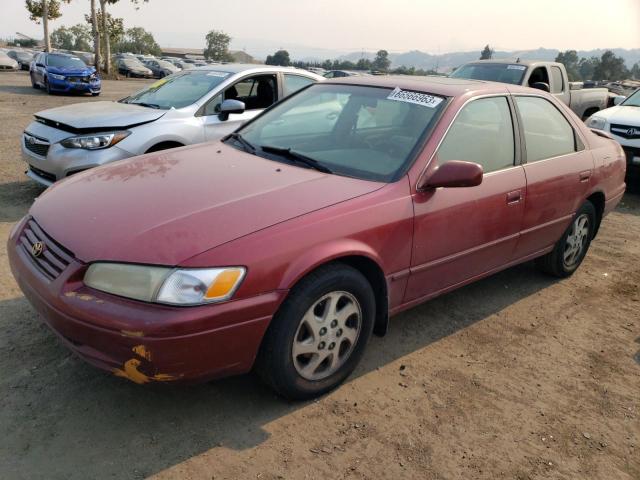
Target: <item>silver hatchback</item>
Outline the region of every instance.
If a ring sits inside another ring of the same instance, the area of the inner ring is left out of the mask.
[[[321,81],[322,77],[307,71],[293,68],[252,65],[230,64],[207,66],[177,73],[159,80],[142,90],[117,102],[88,102],[49,109],[35,114],[35,120],[24,131],[22,141],[22,156],[28,164],[27,176],[46,186],[76,173],[114,161],[146,153],[192,144],[216,140],[230,133],[277,101],[309,84]]]

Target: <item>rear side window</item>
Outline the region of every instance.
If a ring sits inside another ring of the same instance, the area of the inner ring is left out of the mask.
[[[551,69],[552,84],[551,87],[551,93],[562,93],[564,90],[564,82],[562,72],[560,68],[556,66],[552,66]]]
[[[286,74],[284,76],[284,85],[287,96],[297,91],[314,82],[311,78],[298,75]]]
[[[482,166],[485,173],[496,171],[513,166],[515,157],[515,150],[513,124],[509,107],[506,97],[493,97],[476,100],[468,104],[461,110],[448,132],[438,152],[438,160],[440,164],[452,160],[461,160],[477,163]]]
[[[533,162],[568,154],[576,151],[576,143],[574,130],[567,120],[553,104],[544,98],[536,97],[516,97],[516,103],[522,119],[527,155],[527,162]]]

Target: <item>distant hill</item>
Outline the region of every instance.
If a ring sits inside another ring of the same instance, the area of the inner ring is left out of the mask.
[[[457,52],[435,55],[416,50],[400,53],[390,53],[389,57],[393,67],[405,66],[426,69],[437,69],[442,72],[447,72],[467,62],[477,60],[480,55],[480,51],[462,52]],[[553,61],[556,57],[560,50],[539,48],[535,50],[513,51],[494,51],[494,58],[511,58],[532,59]],[[640,49],[619,49],[613,48],[613,52],[624,59],[630,69],[636,62],[640,62]],[[607,49],[597,49],[586,51],[578,51],[578,56],[588,58],[593,56],[600,57]],[[356,62],[363,56],[363,52],[355,52],[338,57],[342,59]],[[364,57],[370,59],[375,58],[375,52],[364,52]]]

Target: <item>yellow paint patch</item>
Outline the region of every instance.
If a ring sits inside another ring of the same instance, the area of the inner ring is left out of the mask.
[[[72,292],[67,292],[65,293],[65,297],[70,297],[68,298],[75,297],[77,295],[76,292],[70,291]]]
[[[151,381],[170,381],[178,379],[179,377],[167,374],[158,374],[151,376],[146,375],[138,370],[142,360],[135,359],[131,359],[123,364],[123,369],[119,369],[117,368],[113,370],[114,375],[125,378],[134,382],[134,383],[141,384],[149,383]]]
[[[124,336],[129,337],[143,337],[144,335],[145,334],[141,331],[135,331],[121,330],[121,334]]]
[[[81,294],[83,295],[78,295],[77,298],[84,301],[91,301],[96,297],[94,297],[91,295],[85,294]]]
[[[152,358],[151,353],[144,345],[137,345],[132,348],[132,351],[141,357],[147,359],[145,360],[151,361]]]

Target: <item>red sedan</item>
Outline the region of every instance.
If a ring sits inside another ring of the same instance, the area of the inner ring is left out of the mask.
[[[516,264],[534,259],[544,271],[563,278],[571,275],[582,262],[604,216],[614,208],[624,194],[625,156],[619,145],[605,134],[589,130],[567,107],[546,93],[515,86],[453,78],[387,77],[355,77],[312,85],[264,113],[221,142],[155,153],[78,174],[46,191],[10,235],[8,250],[12,271],[25,295],[68,347],[92,364],[138,383],[200,381],[256,369],[265,381],[287,398],[309,398],[323,393],[340,384],[355,368],[372,333],[384,334],[390,316],[443,293]],[[244,108],[240,101],[224,101],[220,115],[235,115]]]

